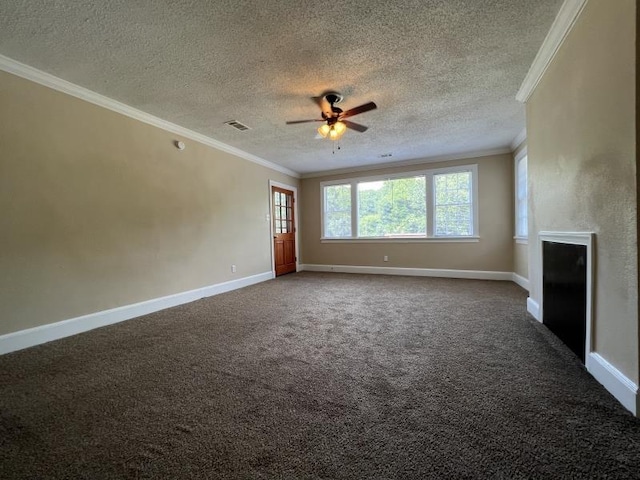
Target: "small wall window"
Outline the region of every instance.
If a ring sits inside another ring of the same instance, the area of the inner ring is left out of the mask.
[[[526,239],[528,236],[528,210],[527,200],[528,196],[527,189],[527,155],[525,154],[516,159],[515,172],[515,222],[516,228],[515,237],[521,239]]]
[[[322,207],[322,230],[324,239],[390,239],[469,238],[478,236],[477,201],[477,164],[399,174],[391,176],[380,176],[325,182],[321,183]]]

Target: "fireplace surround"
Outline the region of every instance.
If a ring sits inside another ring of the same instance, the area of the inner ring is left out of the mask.
[[[538,319],[560,338],[586,364],[586,359],[593,350],[592,336],[593,326],[594,248],[595,235],[591,232],[560,232],[542,231],[538,236],[539,273],[538,278],[539,306]]]

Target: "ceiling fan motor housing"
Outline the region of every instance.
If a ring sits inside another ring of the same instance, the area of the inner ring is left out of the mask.
[[[333,115],[329,116],[323,112],[322,116],[327,120],[330,126],[336,123],[340,114],[343,113],[343,110],[335,106],[336,103],[340,103],[343,99],[342,95],[336,92],[326,92],[323,96],[326,102],[330,104],[331,111]]]
[[[333,105],[339,103],[343,100],[343,96],[340,94],[336,92],[329,92],[325,94],[324,93],[324,98],[333,108]]]

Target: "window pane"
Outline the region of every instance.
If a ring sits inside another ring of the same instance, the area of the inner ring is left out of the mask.
[[[447,205],[443,206],[436,206],[436,218],[435,235],[440,236],[468,236],[472,234],[471,227],[471,209],[470,205]]]
[[[435,201],[434,234],[438,236],[469,236],[473,234],[472,201],[472,172],[457,172],[451,173],[434,175],[434,197]]]
[[[528,235],[527,214],[527,158],[526,156],[518,161],[516,172],[516,186],[517,190],[516,195],[516,236],[526,237]]]
[[[347,184],[345,185],[333,185],[324,187],[324,237],[331,238],[349,237],[352,235],[351,222],[351,185]]]
[[[358,237],[411,236],[426,236],[426,183],[424,175],[406,178],[358,183]]]

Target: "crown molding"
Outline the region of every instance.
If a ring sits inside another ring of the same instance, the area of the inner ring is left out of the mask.
[[[524,145],[516,154],[514,151],[514,159],[516,162],[523,158],[523,157],[528,155],[528,150],[527,145]]]
[[[527,136],[526,127],[525,127],[515,136],[510,145],[511,151],[515,152],[518,147],[526,140]]]
[[[44,86],[80,99],[150,125],[195,141],[260,165],[296,178],[300,178],[300,174],[294,171],[199,133],[142,111],[120,102],[27,65],[0,54],[0,70],[34,82]]]
[[[303,173],[300,178],[312,178],[368,171],[399,167],[409,166],[440,162],[471,159],[504,154],[512,153],[511,147],[502,147],[496,149],[467,152],[463,153],[413,159],[405,161],[380,163],[381,164],[372,164],[355,167],[322,171],[317,172]]]
[[[565,0],[562,5],[525,78],[516,96],[517,100],[525,104],[537,86],[543,75],[567,36],[575,24],[577,19],[584,8],[588,0]]]

